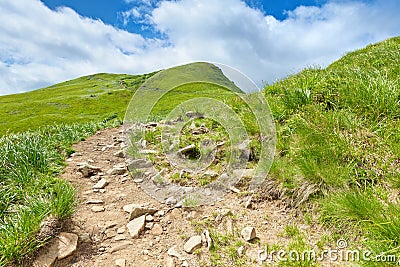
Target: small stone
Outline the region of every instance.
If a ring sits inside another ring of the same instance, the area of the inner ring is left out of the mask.
[[[125,240],[125,243],[119,244],[111,248],[109,252],[112,253],[125,249],[130,245],[131,245],[131,242],[126,242]]]
[[[154,224],[154,222],[148,222],[147,224],[146,222],[145,229],[151,230],[153,228]]]
[[[90,204],[102,204],[105,202],[103,200],[97,199],[90,199],[85,203]]]
[[[91,208],[92,212],[101,212],[105,211],[105,210],[104,206],[94,206]]]
[[[210,249],[212,245],[212,240],[210,236],[210,234],[208,230],[204,230],[206,231],[204,233],[207,245],[207,247],[210,251]]]
[[[245,241],[249,241],[255,238],[256,238],[256,232],[254,227],[246,227],[242,229],[241,234],[241,235]]]
[[[252,208],[252,197],[254,196],[250,196],[245,203],[245,208],[250,209]]]
[[[115,261],[115,265],[119,267],[125,267],[126,265],[126,260],[124,259],[116,259]]]
[[[125,154],[123,150],[120,150],[116,152],[115,151],[114,156],[121,158],[124,158]]]
[[[126,239],[125,235],[121,234],[119,234],[115,236],[114,239],[115,241],[119,241],[126,240]]]
[[[106,172],[109,174],[112,175],[121,175],[125,173],[126,173],[127,170],[125,164],[121,164],[113,166],[113,168],[112,168]]]
[[[115,237],[117,235],[115,231],[111,229],[109,229],[105,231],[106,237],[108,239]]]
[[[88,177],[92,176],[101,171],[101,168],[99,167],[93,166],[87,163],[84,163],[80,165],[77,170],[79,171],[77,172],[81,172],[84,177]]]
[[[199,235],[195,236],[192,236],[184,245],[184,249],[187,253],[191,254],[192,253],[197,249],[201,247],[202,243],[201,236]]]
[[[158,211],[156,214],[158,217],[161,217],[165,215],[165,211],[163,210]]]
[[[230,189],[231,191],[238,194],[242,192],[237,188],[233,186],[231,186]]]
[[[183,148],[182,147],[179,151],[178,149],[178,153],[184,154],[195,149],[196,147],[196,145],[194,144],[192,144],[187,146]]]
[[[134,238],[138,237],[145,227],[145,215],[143,215],[139,217],[130,221],[127,225],[127,228],[129,232],[131,237]]]
[[[182,266],[184,267],[188,267],[189,265],[187,261],[186,260],[182,262]]]
[[[176,204],[178,202],[175,198],[171,196],[172,197],[170,197],[165,200],[165,204],[172,206]]]
[[[96,183],[93,187],[93,189],[104,189],[105,186],[108,185],[108,181],[104,178],[101,179],[101,180]]]
[[[174,259],[171,257],[167,257],[165,264],[165,267],[176,267]]]
[[[123,227],[119,227],[117,230],[117,234],[123,234],[124,233],[126,228],[124,227],[126,226],[121,226]]]
[[[131,170],[140,169],[149,168],[153,166],[152,162],[142,159],[134,159],[136,160],[131,160],[127,162],[128,169]]]
[[[178,258],[179,260],[183,261],[185,260],[185,256],[184,258],[180,253],[177,248],[177,246],[174,246],[170,248],[167,252],[168,255],[174,257]]]
[[[153,236],[158,236],[162,234],[163,232],[163,228],[161,227],[162,226],[156,223],[152,228],[150,232],[150,234],[155,235]]]
[[[147,142],[145,139],[141,141],[141,145],[143,149],[146,149],[147,147]]]
[[[146,215],[146,222],[150,222],[154,221],[154,217],[151,215]]]
[[[115,221],[108,221],[104,224],[104,228],[107,229],[109,229],[115,227],[118,223]]]
[[[143,215],[148,214],[152,215],[153,214],[157,212],[157,210],[153,208],[149,208],[139,204],[128,204],[130,205],[125,205],[123,208],[124,211],[130,213],[130,219],[128,220],[132,220]]]
[[[242,246],[240,246],[237,250],[237,252],[239,256],[242,256],[244,251],[244,247]]]
[[[83,243],[87,243],[91,241],[90,236],[88,233],[84,233],[80,235],[79,236],[79,240]]]
[[[57,258],[60,259],[66,258],[76,251],[78,239],[78,237],[76,234],[70,233],[61,232],[58,236],[58,254]]]

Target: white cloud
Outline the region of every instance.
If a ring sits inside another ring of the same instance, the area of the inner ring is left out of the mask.
[[[321,7],[301,7],[289,12],[286,20],[280,21],[256,9],[252,9],[239,0],[187,0],[162,2],[150,13],[143,17],[140,9],[131,12],[133,17],[141,16],[152,22],[154,29],[162,32],[167,40],[147,39],[142,36],[117,29],[100,21],[82,17],[68,7],[52,11],[37,0],[0,1],[0,90],[0,94],[10,93],[32,89],[80,76],[98,72],[131,73],[143,73],[189,61],[210,61],[223,63],[238,68],[257,82],[263,80],[272,81],[307,66],[318,64],[325,65],[338,58],[346,52],[400,33],[399,2],[378,0],[371,4],[343,1],[333,1]],[[144,0],[151,4],[155,1]]]

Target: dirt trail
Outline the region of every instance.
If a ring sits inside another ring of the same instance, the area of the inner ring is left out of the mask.
[[[188,238],[199,234],[198,230],[203,230],[205,223],[212,223],[218,233],[233,234],[240,240],[240,230],[247,226],[255,227],[259,242],[246,242],[242,240],[244,264],[241,266],[261,266],[257,259],[258,251],[265,248],[266,244],[272,245],[277,244],[284,247],[290,242],[290,238],[283,235],[286,225],[296,225],[305,236],[305,241],[313,247],[320,238],[321,230],[314,225],[309,225],[296,215],[296,211],[287,209],[278,201],[253,203],[253,209],[245,209],[244,204],[249,197],[233,192],[227,195],[225,200],[213,204],[192,209],[180,208],[172,208],[153,199],[140,189],[126,171],[120,174],[113,174],[106,173],[116,165],[125,163],[125,159],[114,154],[120,150],[120,140],[123,136],[122,128],[102,130],[93,136],[73,146],[76,153],[67,159],[67,165],[61,177],[71,182],[77,188],[79,204],[65,231],[77,234],[79,238],[77,251],[72,255],[55,263],[55,266],[137,266],[141,267],[170,266],[214,266],[210,261],[210,251],[204,243],[200,251],[192,254],[186,253],[183,249]],[[152,216],[145,217],[151,222],[146,223],[146,227],[138,237],[132,238],[126,226],[129,221],[129,214],[122,208],[129,204],[144,204],[159,211]],[[100,168],[100,173],[86,178],[77,170],[81,163],[87,163]],[[232,260],[221,251],[221,266],[233,266]],[[103,189],[92,189],[101,178],[105,178],[109,182]]]

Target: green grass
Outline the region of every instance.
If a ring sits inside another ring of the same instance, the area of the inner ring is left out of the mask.
[[[355,246],[359,245],[376,253],[393,253],[400,256],[399,223],[399,202],[388,197],[392,195],[397,196],[400,183],[399,145],[400,137],[399,123],[400,107],[400,37],[396,37],[348,54],[325,69],[308,69],[265,88],[265,93],[277,124],[277,155],[271,168],[270,177],[282,186],[285,196],[290,199],[290,205],[299,206],[303,203],[310,202],[319,209],[322,222],[340,236],[348,237]],[[364,262],[368,266],[378,263]]]
[[[10,132],[11,133],[37,129],[42,126],[51,124],[68,123],[78,123],[96,121],[115,116],[122,120],[130,100],[138,87],[145,81],[155,73],[143,75],[111,74],[99,74],[87,76],[58,84],[45,88],[29,92],[19,94],[0,96],[0,135]]]
[[[17,264],[45,243],[51,235],[40,233],[41,222],[53,219],[57,222],[61,222],[71,216],[74,210],[75,200],[75,190],[68,182],[57,178],[64,165],[64,158],[73,151],[69,148],[73,143],[84,139],[104,127],[116,125],[114,121],[106,123],[93,123],[50,126],[31,132],[6,135],[0,138],[0,266],[6,266],[11,263]]]

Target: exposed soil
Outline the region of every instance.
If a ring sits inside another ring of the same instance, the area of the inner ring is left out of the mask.
[[[284,249],[292,238],[285,236],[285,225],[296,225],[304,236],[305,242],[312,248],[316,247],[316,242],[321,239],[323,231],[317,224],[311,223],[306,224],[300,212],[289,209],[278,200],[253,203],[251,209],[243,207],[250,196],[233,192],[228,194],[224,200],[210,205],[190,209],[186,208],[174,208],[161,203],[149,196],[139,188],[127,172],[117,175],[106,174],[113,166],[125,163],[125,159],[114,155],[120,148],[120,140],[123,136],[122,128],[102,130],[93,136],[73,146],[76,153],[67,159],[67,165],[61,177],[71,182],[77,190],[79,204],[74,215],[66,225],[65,231],[77,234],[79,238],[77,251],[72,255],[55,263],[55,266],[117,266],[116,259],[120,265],[125,261],[127,266],[151,267],[160,266],[214,266],[210,260],[210,252],[205,244],[197,253],[189,254],[182,249],[188,238],[198,234],[206,224],[213,225],[216,232],[226,235],[230,234],[243,241],[243,256],[245,260],[244,266],[262,266],[257,260],[258,250],[265,249],[266,243],[270,246],[279,245]],[[126,228],[129,218],[129,214],[123,210],[124,205],[133,204],[145,204],[160,211],[153,215],[154,221],[146,226],[157,225],[150,229],[145,229],[137,238],[132,238]],[[101,169],[102,173],[86,178],[78,171],[79,164],[84,162],[88,163]],[[256,228],[257,238],[256,242],[246,242],[241,239],[240,230],[247,226],[252,226]],[[103,176],[109,183],[104,189],[94,190],[93,186]],[[234,266],[230,258],[221,250],[221,266]],[[181,258],[168,255],[168,250],[175,246]],[[232,214],[221,218],[226,213],[228,208]],[[93,202],[100,202],[97,204],[87,204]],[[331,263],[324,263],[326,267]]]

